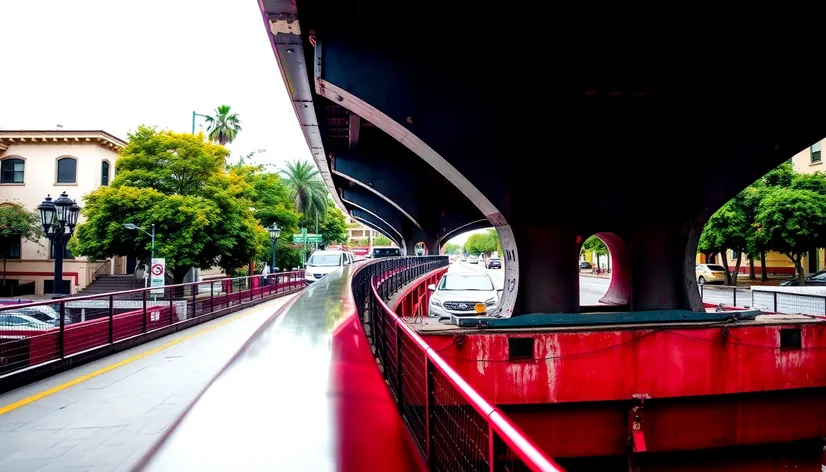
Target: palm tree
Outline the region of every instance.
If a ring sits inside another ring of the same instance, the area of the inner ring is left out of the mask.
[[[204,118],[208,125],[208,135],[209,139],[222,145],[233,142],[236,139],[237,135],[242,129],[240,125],[241,122],[238,114],[230,112],[230,105],[220,105],[215,110],[215,115]]]
[[[290,188],[296,205],[296,210],[304,215],[305,223],[309,223],[311,215],[322,220],[326,217],[328,192],[318,170],[312,163],[304,161],[287,162],[286,169],[281,171],[285,178],[287,184]]]

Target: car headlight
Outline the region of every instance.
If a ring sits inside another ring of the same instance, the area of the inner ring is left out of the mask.
[[[496,298],[494,297],[492,297],[484,302],[486,306],[492,306],[496,304],[497,302]]]
[[[440,307],[442,306],[441,301],[441,300],[434,296],[433,295],[430,299],[430,304],[435,306]]]

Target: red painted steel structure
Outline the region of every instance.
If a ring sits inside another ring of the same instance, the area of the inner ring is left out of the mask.
[[[449,445],[441,444],[442,440],[436,438],[436,428],[459,436],[470,436],[470,444],[475,444],[476,436],[486,436],[489,444],[474,451],[463,450],[459,453],[464,459],[470,456],[469,462],[485,461],[491,471],[498,470],[509,457],[519,461],[532,471],[558,471],[562,470],[497,408],[491,405],[484,394],[474,389],[439,353],[411,328],[381,298],[377,290],[377,281],[375,275],[371,283],[371,291],[380,311],[376,329],[382,329],[387,345],[378,347],[392,353],[397,365],[387,365],[391,385],[397,385],[403,396],[400,401],[403,405],[424,408],[425,430],[419,431],[410,426],[432,470],[440,470],[459,460]],[[402,294],[397,305],[417,306],[421,301],[421,288],[426,289],[428,283],[444,274],[446,268],[419,279]],[[378,275],[379,284],[388,278],[388,274]],[[488,429],[480,434],[480,421]],[[414,299],[413,303],[404,302],[406,298]],[[467,406],[477,415],[467,411],[463,411]],[[466,470],[459,466],[455,470]]]

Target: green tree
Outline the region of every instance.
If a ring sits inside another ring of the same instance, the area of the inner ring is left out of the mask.
[[[232,113],[229,105],[220,105],[215,109],[214,116],[209,116],[204,119],[208,126],[207,130],[209,139],[222,145],[225,145],[232,142],[237,138],[237,134],[242,130],[241,125],[241,121],[237,113]]]
[[[826,197],[810,190],[777,187],[766,193],[759,206],[756,221],[756,239],[765,247],[784,254],[794,263],[801,286],[805,284],[805,278],[801,261],[803,256],[813,249],[826,246]]]
[[[461,250],[462,249],[460,245],[453,243],[449,242],[445,244],[444,250],[446,254],[459,254]]]
[[[320,222],[324,220],[328,206],[327,200],[328,192],[321,178],[318,170],[312,163],[305,161],[295,161],[287,164],[285,170],[281,171],[285,177],[287,185],[291,188],[296,210],[303,214],[303,223],[306,227],[309,223],[314,223],[316,218]]]
[[[600,265],[600,257],[609,254],[608,248],[601,239],[595,236],[591,236],[583,242],[581,249],[580,254],[583,254],[589,252],[596,254],[596,264],[598,268]]]
[[[376,246],[390,246],[393,244],[391,239],[381,234],[377,234],[373,239],[373,245]]]
[[[13,245],[17,246],[19,242],[23,240],[36,242],[44,236],[39,216],[33,212],[27,211],[22,207],[11,204],[0,206],[0,244],[2,252],[3,264],[3,286],[6,286],[6,265],[8,257],[10,257],[11,247]]]
[[[498,234],[495,229],[490,229],[483,233],[476,233],[469,236],[464,246],[465,252],[475,255],[490,253],[494,251],[501,251],[501,244],[498,237]]]
[[[751,222],[747,218],[741,198],[736,198],[731,200],[711,216],[704,226],[703,231],[698,249],[705,253],[716,251],[720,252],[727,275],[727,284],[736,285],[743,252],[747,249],[747,237],[751,227]],[[728,269],[728,259],[726,253],[726,249],[732,249],[737,253],[733,275]]]
[[[295,210],[290,189],[277,173],[267,172],[264,165],[248,165],[240,163],[227,166],[229,175],[238,175],[252,188],[251,200],[255,218],[266,228],[274,223],[278,224],[282,231],[277,242],[276,255],[276,266],[281,267],[295,267],[300,259],[299,252],[292,246],[292,236],[298,232],[298,226],[301,215]],[[272,243],[268,237],[261,255],[265,262],[271,261],[272,253]]]
[[[342,211],[336,207],[332,200],[328,199],[328,207],[326,213],[326,217],[320,226],[319,231],[322,236],[322,242],[325,246],[334,243],[346,244],[348,235],[346,219]]]
[[[224,163],[229,151],[221,146],[205,141],[202,136],[182,134],[141,126],[133,133],[117,164],[118,173],[111,186],[104,186],[84,196],[83,214],[87,221],[77,227],[76,236],[70,244],[73,253],[101,259],[117,256],[134,255],[142,259],[148,258],[150,251],[150,238],[142,233],[127,230],[122,226],[129,222],[147,228],[154,224],[156,228],[155,255],[166,259],[174,275],[175,282],[181,282],[190,267],[208,268],[218,264],[229,273],[232,268],[243,266],[260,255],[268,241],[268,235],[258,222],[253,211],[255,188],[240,175],[226,172]]]

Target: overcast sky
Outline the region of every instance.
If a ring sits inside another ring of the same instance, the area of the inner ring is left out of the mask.
[[[290,159],[312,159],[287,95],[256,0],[143,0],[135,3],[116,0],[0,0],[0,48],[4,67],[0,75],[0,129],[55,129],[59,123],[65,129],[101,129],[124,139],[141,123],[188,133],[191,129],[192,111],[208,115],[220,104],[229,104],[241,117],[243,129],[237,140],[228,146],[236,155],[266,148],[256,161],[281,166]],[[471,232],[452,239],[462,245]],[[198,117],[195,130],[204,120]]]
[[[191,131],[192,110],[207,115],[219,104],[229,104],[241,117],[243,130],[236,141],[229,146],[234,154],[266,149],[258,161],[280,165],[288,159],[312,159],[287,96],[256,0],[143,0],[137,3],[114,0],[0,0],[0,41],[3,63],[0,79],[0,129],[54,129],[58,123],[65,129],[101,129],[123,138],[140,124],[154,125],[182,132]]]

